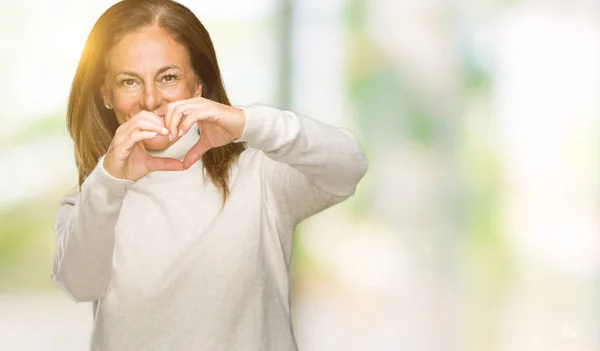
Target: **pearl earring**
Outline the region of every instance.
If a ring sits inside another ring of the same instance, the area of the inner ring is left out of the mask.
[[[110,104],[107,104],[103,105],[107,108],[105,109],[110,109],[108,110],[112,109],[112,106]]]

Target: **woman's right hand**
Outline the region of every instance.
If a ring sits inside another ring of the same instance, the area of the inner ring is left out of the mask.
[[[171,158],[154,157],[150,155],[141,141],[156,137],[158,134],[167,135],[168,131],[164,126],[163,119],[149,111],[141,111],[118,128],[112,141],[104,158],[103,165],[104,169],[112,176],[118,178],[136,181],[143,177],[150,172],[160,170],[178,171],[183,170],[183,165],[181,161]]]

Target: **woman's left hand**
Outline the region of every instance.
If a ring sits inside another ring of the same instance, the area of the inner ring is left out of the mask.
[[[165,125],[173,138],[186,134],[194,123],[197,123],[201,134],[200,139],[188,152],[183,161],[184,168],[187,169],[201,158],[204,153],[213,148],[225,145],[241,137],[245,127],[246,119],[244,111],[231,106],[218,103],[202,97],[197,97],[189,99],[173,102],[168,104],[165,116]]]

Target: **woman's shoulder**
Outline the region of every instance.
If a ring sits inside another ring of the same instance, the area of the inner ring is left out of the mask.
[[[60,200],[59,206],[69,205],[71,206],[75,205],[76,201],[80,194],[80,191],[76,188],[74,188],[65,193]]]
[[[262,151],[253,148],[247,147],[244,151],[240,153],[237,162],[241,165],[260,165],[264,161],[263,158],[266,157]]]
[[[245,172],[258,173],[265,175],[267,173],[272,172],[281,165],[277,162],[268,157],[263,151],[253,148],[248,147],[241,153],[238,159],[235,163],[236,168]]]

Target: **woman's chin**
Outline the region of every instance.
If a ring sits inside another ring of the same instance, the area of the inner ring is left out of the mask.
[[[144,147],[148,150],[155,151],[160,151],[164,150],[169,147],[171,143],[168,136],[159,135],[151,139],[147,139],[143,141],[143,143]]]

